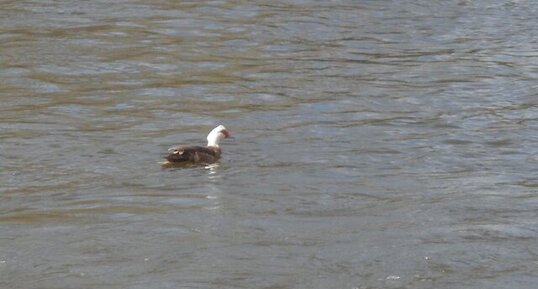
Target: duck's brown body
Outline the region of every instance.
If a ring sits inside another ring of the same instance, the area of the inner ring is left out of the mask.
[[[219,147],[209,146],[205,147],[199,146],[177,146],[169,149],[169,154],[165,159],[171,163],[179,164],[182,163],[211,163],[215,162],[219,159],[221,154],[221,150]]]

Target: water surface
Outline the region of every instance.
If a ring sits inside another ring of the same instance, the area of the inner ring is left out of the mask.
[[[0,288],[534,288],[538,283],[537,177],[538,63],[536,21],[538,5],[531,1],[396,1],[191,1],[3,1],[0,17]],[[218,124],[225,124],[236,139],[223,141],[223,160],[211,167],[162,169],[159,163],[168,147],[175,144],[204,144],[206,133]]]

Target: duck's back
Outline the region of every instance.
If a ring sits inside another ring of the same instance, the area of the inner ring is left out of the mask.
[[[212,163],[216,161],[220,158],[221,150],[217,147],[190,146],[175,146],[168,150],[169,154],[166,158],[169,162],[174,163]]]

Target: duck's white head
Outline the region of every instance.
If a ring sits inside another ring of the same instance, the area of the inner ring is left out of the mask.
[[[208,145],[209,146],[213,146],[218,147],[219,143],[222,139],[230,137],[230,133],[229,132],[223,125],[219,125],[210,132],[207,137]]]

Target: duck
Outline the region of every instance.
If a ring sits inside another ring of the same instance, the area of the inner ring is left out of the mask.
[[[209,164],[214,163],[220,159],[221,154],[221,150],[219,146],[220,141],[231,136],[230,132],[222,125],[220,125],[211,130],[207,137],[207,147],[199,146],[174,146],[168,149],[168,154],[165,162],[161,163],[164,165],[197,164]]]

